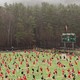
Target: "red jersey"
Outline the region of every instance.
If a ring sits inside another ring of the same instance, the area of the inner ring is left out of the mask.
[[[25,80],[22,78],[20,78],[20,80]]]
[[[3,77],[3,75],[4,74],[0,73],[0,77]]]
[[[78,75],[80,75],[80,70],[78,70]]]
[[[49,72],[48,77],[51,77],[51,73],[50,74]]]
[[[12,73],[15,74],[15,70],[13,70]]]
[[[27,80],[26,76],[24,74],[23,79],[23,80]]]
[[[63,76],[65,71],[63,70],[62,70],[62,74]]]
[[[73,67],[72,70],[73,74],[75,72]]]
[[[40,66],[40,71],[42,71],[43,70]]]
[[[69,73],[68,78],[71,78],[71,75]]]
[[[9,75],[10,71],[11,70],[6,69],[8,70],[6,70]]]

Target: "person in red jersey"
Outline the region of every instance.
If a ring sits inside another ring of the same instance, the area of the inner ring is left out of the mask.
[[[4,64],[4,60],[2,60],[2,64]]]
[[[38,59],[36,57],[36,62],[38,62]]]
[[[78,70],[78,75],[80,75],[80,70]]]
[[[16,63],[15,68],[18,68],[20,66],[17,64]]]
[[[26,50],[24,50],[24,53],[26,53]]]
[[[20,79],[18,80],[23,80],[23,79],[20,75]]]
[[[62,69],[62,75],[64,75],[65,71],[66,70]]]
[[[10,70],[8,69],[6,70],[8,74],[10,74]]]
[[[14,69],[12,72],[12,74],[15,74],[16,70]]]
[[[34,60],[33,65],[35,65],[35,61]]]
[[[70,69],[67,70],[69,74],[70,70]]]
[[[74,56],[74,53],[72,53],[72,56]]]
[[[41,66],[40,69],[41,73],[43,70]]]
[[[49,68],[49,67],[46,68],[47,70],[48,73],[50,71]]]
[[[72,73],[75,73],[74,68],[72,68]]]
[[[58,67],[60,68],[61,67],[61,63],[59,62],[57,62]]]
[[[21,60],[20,64],[21,66],[23,62]]]
[[[63,63],[62,65],[61,63],[61,67],[64,67]]]
[[[28,60],[26,58],[26,63],[28,63]]]
[[[51,71],[48,75],[48,78],[52,77],[51,76]]]
[[[3,73],[1,71],[0,76],[1,77],[3,77]]]
[[[23,76],[23,80],[27,80],[26,75],[25,77],[25,73]]]
[[[52,64],[50,61],[49,63],[50,67]]]
[[[71,80],[71,74],[69,74],[68,77],[69,80]]]

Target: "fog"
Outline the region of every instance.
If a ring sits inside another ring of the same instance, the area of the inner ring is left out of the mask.
[[[57,4],[61,3],[65,5],[70,4],[80,4],[80,0],[0,0],[0,5],[4,5],[5,1],[6,2],[9,4],[17,2],[18,4],[20,2],[26,5],[30,5],[41,4],[41,2],[47,2],[51,4]]]

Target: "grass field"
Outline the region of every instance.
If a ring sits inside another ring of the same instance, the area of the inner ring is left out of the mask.
[[[72,75],[70,79],[68,78],[69,72],[66,70],[70,70],[71,75],[72,73],[72,69],[74,69],[75,78],[76,78],[75,80],[80,80],[80,75],[78,74],[78,70],[80,70],[80,59],[77,57],[79,56],[67,55],[67,59],[65,60],[64,61],[61,57],[60,59],[61,55],[61,54],[56,53],[55,55],[53,52],[53,54],[49,52],[45,52],[29,51],[26,52],[22,51],[16,51],[18,52],[14,51],[16,52],[1,52],[0,55],[0,80],[38,80],[42,80],[41,77],[43,76],[44,78],[43,80],[54,80],[54,79],[51,78],[54,76],[55,76],[55,80],[69,80],[73,80],[73,79]],[[64,70],[64,74],[68,75],[67,76],[67,78],[64,78],[62,74],[62,70]],[[56,71],[54,70],[57,70],[57,74],[52,74]],[[60,66],[56,63],[60,62],[61,64]],[[69,63],[73,64],[73,66],[70,66]],[[33,76],[35,76],[35,79],[33,79]],[[24,76],[26,76],[26,78],[24,79]],[[50,73],[50,77],[48,76]]]

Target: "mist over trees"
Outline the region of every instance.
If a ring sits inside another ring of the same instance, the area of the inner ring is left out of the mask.
[[[43,2],[41,6],[36,5],[34,6],[25,6],[21,3],[9,4],[9,6],[6,2],[4,8],[2,5],[0,8],[0,48],[10,48],[12,46],[20,48],[20,47],[27,48],[33,48],[34,46],[42,48],[47,48],[60,47],[62,43],[61,42],[61,35],[64,31],[65,33],[65,27],[67,24],[68,28],[68,32],[71,32],[76,34],[77,36],[77,40],[76,45],[79,46],[80,46],[80,6],[78,5],[72,4],[74,5],[69,5],[65,6],[61,4],[57,6],[46,3]]]

